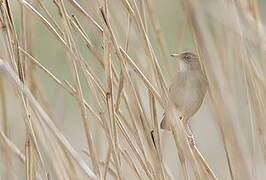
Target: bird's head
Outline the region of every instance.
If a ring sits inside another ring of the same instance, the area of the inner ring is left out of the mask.
[[[175,59],[175,60],[179,60],[176,62],[178,62],[180,66],[180,70],[183,71],[196,68],[200,68],[199,60],[198,56],[190,52],[186,52],[188,51],[184,52],[183,52],[175,54],[174,54],[169,55]]]

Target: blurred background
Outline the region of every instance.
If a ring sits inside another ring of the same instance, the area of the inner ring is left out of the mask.
[[[159,63],[168,87],[171,80],[171,74],[179,69],[173,65],[170,54],[186,50],[196,52],[192,31],[182,5],[178,0],[151,0],[144,1],[140,0],[136,2],[140,8],[147,8],[146,3],[151,1],[156,18],[160,26],[161,35],[164,40],[164,45],[167,56],[163,57],[158,44],[147,9],[143,12],[147,34]],[[54,123],[82,158],[91,166],[88,156],[84,151],[88,150],[78,101],[36,66],[29,66],[38,89],[34,95],[41,104],[47,104],[46,108]],[[59,79],[73,82],[72,71],[69,66],[69,55],[64,47],[38,17],[27,8],[24,12],[26,28],[26,33],[22,29],[22,4],[20,0],[9,2],[18,40],[22,45],[24,32],[28,40],[27,51],[39,62]],[[192,118],[190,122],[198,148],[218,178],[222,180],[231,179],[221,134],[219,130],[208,94],[199,110]],[[3,90],[1,96],[2,102],[6,103],[5,108],[1,108],[1,132],[5,131],[7,136],[18,148],[21,152],[25,152],[26,131],[25,122],[26,116],[17,89],[3,76],[1,80]],[[119,46],[126,47],[127,32],[130,38],[127,52],[148,78],[152,79],[150,63],[147,62],[147,57],[134,23],[130,24],[131,29],[128,33],[128,15],[121,3],[116,0],[108,0],[110,21]],[[160,135],[162,151],[164,162],[173,179],[182,179],[180,163],[178,158],[174,141],[171,134],[162,130]],[[100,55],[103,55],[103,42],[102,35],[96,27],[81,11],[74,7],[71,1],[63,0],[67,11],[69,15],[74,15],[82,26],[88,38]],[[94,75],[104,84],[106,83],[104,70],[86,46],[80,34],[76,32],[73,35],[79,54],[90,66]],[[16,158],[12,156],[9,166],[5,163],[6,154],[1,150],[0,179],[26,179],[25,166]],[[43,0],[28,0],[28,2],[53,25],[52,19],[63,29],[62,19],[57,6],[53,1]],[[101,127],[97,124],[94,116],[88,112],[88,118],[90,122],[90,128],[99,160],[104,162],[107,151],[107,140]],[[148,92],[140,78],[135,75],[134,70],[128,70],[140,92],[144,110],[149,114],[149,103]],[[78,0],[78,2],[98,23],[102,22],[97,11],[100,3],[95,0]],[[97,106],[93,98],[92,90],[86,83],[86,78],[79,72],[84,99],[93,107]],[[252,147],[252,140],[244,139],[248,137],[250,124],[244,120],[240,130],[240,139],[244,138],[243,142],[245,147]],[[257,160],[258,164],[255,179],[262,179],[266,178],[265,164],[262,158],[258,155]],[[258,0],[257,5],[262,27],[266,20],[266,1]],[[8,57],[7,48],[5,44],[5,34],[1,33],[0,56],[3,60]],[[219,9],[217,1],[205,0],[201,2],[207,8]],[[125,179],[139,179],[129,175],[133,173],[126,165],[121,169]],[[157,102],[157,115],[159,122],[163,113],[163,109]],[[249,156],[251,149],[247,149],[242,152],[247,155],[245,160],[248,165],[252,158]],[[114,66],[119,73],[120,69],[118,61],[114,60]],[[245,111],[248,103],[244,99],[241,105]],[[128,145],[122,146],[125,142],[122,138],[120,142],[123,149],[127,149]],[[209,23],[220,23],[211,17]],[[43,7],[50,12],[51,18],[47,15]],[[113,48],[111,57],[116,59]],[[49,143],[40,146],[49,148]],[[220,37],[214,36],[218,39],[224,37],[222,32]],[[252,172],[252,164],[248,167]],[[241,89],[234,89],[241,93]],[[45,161],[49,161],[47,154]],[[143,180],[150,178],[143,176]],[[117,88],[113,91],[117,94]],[[220,16],[218,10],[216,15]],[[107,112],[106,106],[103,110]],[[112,180],[111,176],[106,178]],[[258,150],[259,154],[263,152]]]

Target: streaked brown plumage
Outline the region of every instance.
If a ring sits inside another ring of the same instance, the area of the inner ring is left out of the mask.
[[[174,76],[172,84],[170,85],[169,92],[170,99],[177,109],[180,114],[183,118],[186,127],[188,127],[188,119],[192,116],[197,112],[201,105],[206,94],[207,88],[208,86],[206,78],[201,68],[198,56],[190,52],[183,52],[178,54],[174,54],[170,55],[176,60],[173,62],[178,62],[180,66],[180,69]],[[171,126],[170,119],[167,118],[167,114],[165,114],[161,123],[161,128],[166,130],[170,130]]]

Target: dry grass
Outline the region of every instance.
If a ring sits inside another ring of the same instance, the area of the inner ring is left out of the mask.
[[[162,31],[158,14],[158,1],[144,0],[122,0],[118,1],[96,0],[56,0],[52,1],[38,0],[2,0],[0,8],[1,41],[0,60],[1,127],[0,136],[1,158],[0,177],[4,179],[65,179],[222,179],[247,180],[265,178],[266,146],[265,112],[266,93],[265,71],[266,73],[264,31],[255,0],[232,1],[206,0],[201,2],[194,0],[179,0],[178,4],[183,13],[182,24],[176,34],[169,35],[178,37],[178,48],[183,47],[189,36],[193,39],[192,43],[200,57],[201,64],[206,74],[209,84],[208,96],[205,103],[210,112],[196,117],[200,119],[211,119],[212,129],[203,127],[202,131],[214,132],[215,138],[204,139],[196,131],[194,137],[195,141],[186,135],[184,125],[177,119],[178,111],[169,103],[168,87],[172,74],[179,67],[173,67],[168,57],[167,39]],[[158,127],[164,110],[174,121],[171,132],[164,132]],[[75,140],[64,131],[64,123],[69,123],[68,127]],[[50,88],[58,96],[64,96],[54,101],[52,93],[47,93]],[[36,37],[33,32],[42,27],[42,37]],[[62,53],[59,57],[49,60],[50,54]],[[199,141],[211,141],[205,149]],[[44,37],[50,39],[53,44],[44,44]],[[55,48],[53,52],[46,50],[47,45]],[[175,17],[168,17],[169,22],[174,24]],[[61,107],[56,110],[55,102]],[[45,54],[40,59],[37,54]],[[16,123],[21,125],[16,131]],[[150,136],[153,129],[154,139]],[[64,73],[58,73],[61,67]],[[198,132],[198,127],[192,128]]]

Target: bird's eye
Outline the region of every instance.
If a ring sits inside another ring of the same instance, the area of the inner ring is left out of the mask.
[[[188,62],[190,62],[192,57],[189,55],[187,55],[183,58]]]

